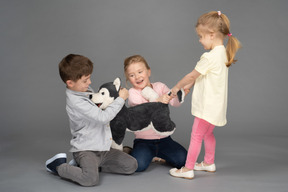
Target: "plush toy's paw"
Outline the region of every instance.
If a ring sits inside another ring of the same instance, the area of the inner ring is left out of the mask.
[[[185,93],[184,89],[182,89],[178,91],[177,94],[178,99],[180,103],[183,103],[184,101]]]
[[[184,102],[185,92],[183,88],[177,92],[177,97],[180,103],[183,103]],[[171,91],[167,94],[170,95],[171,95]]]
[[[145,87],[141,92],[141,94],[144,98],[150,102],[156,101],[159,96],[151,87]]]
[[[113,139],[112,143],[111,148],[116,149],[122,151],[123,151],[123,144],[118,145]]]

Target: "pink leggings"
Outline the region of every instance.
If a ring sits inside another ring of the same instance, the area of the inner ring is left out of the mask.
[[[190,143],[188,151],[188,153],[185,166],[189,169],[194,169],[195,162],[196,162],[198,157],[201,150],[202,140],[204,140],[205,151],[204,162],[208,164],[212,164],[214,163],[216,142],[213,132],[215,126],[208,122],[204,120],[197,117],[195,117],[191,135]]]

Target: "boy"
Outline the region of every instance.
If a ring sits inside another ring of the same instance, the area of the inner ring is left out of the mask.
[[[102,172],[107,172],[123,174],[133,174],[137,168],[137,161],[131,156],[121,151],[110,148],[112,141],[112,137],[109,123],[121,109],[128,97],[128,90],[124,88],[119,91],[119,97],[109,106],[104,110],[99,109],[89,98],[89,96],[93,91],[90,87],[91,82],[90,77],[93,70],[93,63],[87,58],[81,55],[69,54],[59,63],[59,70],[61,78],[67,86],[66,91],[66,110],[68,115],[72,137],[70,144],[72,145],[71,151],[79,167],[73,166],[66,163],[66,154],[62,153],[58,154],[46,161],[46,167],[48,171],[58,174],[60,177],[71,180],[83,186],[91,186],[98,185],[99,181],[99,173],[98,168],[101,167]]]

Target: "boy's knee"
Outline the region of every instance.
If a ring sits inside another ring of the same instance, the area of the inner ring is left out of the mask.
[[[81,185],[86,187],[90,187],[95,186],[99,184],[99,179],[90,177],[91,178],[87,178],[83,181],[79,183]]]
[[[127,174],[133,174],[138,168],[138,164],[136,159],[134,159],[133,162],[130,167],[127,171]]]
[[[134,158],[129,158],[131,159],[127,159],[123,165],[122,163],[122,172],[125,174],[132,174],[137,170],[138,166],[137,160]]]

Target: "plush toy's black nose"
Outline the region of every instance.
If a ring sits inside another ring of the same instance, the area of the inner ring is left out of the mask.
[[[92,99],[93,96],[91,95],[89,95],[89,99]]]

